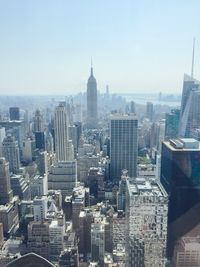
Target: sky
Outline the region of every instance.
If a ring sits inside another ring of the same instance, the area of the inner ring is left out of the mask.
[[[199,0],[78,0],[0,0],[0,95],[67,95],[85,91],[87,80],[90,73],[91,56],[93,61],[94,72],[100,92],[104,92],[108,83],[111,93],[155,93],[159,92],[168,93],[181,93],[184,73],[191,73],[192,49],[193,36],[196,38],[195,63],[194,74],[195,78],[200,79],[200,19],[199,15],[200,5]]]

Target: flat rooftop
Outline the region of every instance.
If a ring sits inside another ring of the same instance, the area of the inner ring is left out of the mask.
[[[165,141],[163,142],[170,150],[175,151],[200,151],[200,142],[193,138],[180,138],[176,139],[170,139],[169,141]]]
[[[121,114],[114,114],[110,116],[110,119],[113,120],[137,120],[137,119],[136,115],[131,115],[123,114],[125,115]]]
[[[166,192],[162,186],[159,181],[153,180],[147,180],[146,178],[138,177],[139,178],[131,179],[127,179],[127,185],[128,191],[130,196],[138,195],[143,196],[154,196],[163,197],[167,197],[167,193]]]

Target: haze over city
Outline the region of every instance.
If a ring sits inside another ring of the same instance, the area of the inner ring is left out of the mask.
[[[0,267],[200,267],[200,56],[200,36],[199,1],[119,0],[57,0],[16,0],[10,1],[0,0]]]
[[[86,91],[86,82],[90,69],[91,56],[93,60],[94,71],[98,81],[98,90],[104,92],[107,84],[109,84],[111,92],[118,93],[124,92],[129,93],[155,93],[159,92],[170,93],[181,93],[183,73],[191,73],[191,61],[193,37],[196,37],[196,55],[194,76],[198,78],[200,74],[200,62],[199,58],[200,50],[199,42],[200,38],[200,27],[199,14],[200,4],[199,0],[185,1],[144,1],[118,1],[110,0],[94,1],[90,0],[64,1],[40,0],[32,1],[8,1],[0,0],[0,95],[64,95]]]

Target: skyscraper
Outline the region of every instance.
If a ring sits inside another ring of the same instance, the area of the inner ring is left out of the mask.
[[[0,126],[0,157],[2,157],[2,147],[3,141],[6,136],[5,128]]]
[[[55,112],[54,122],[55,124],[55,145],[57,161],[67,161],[68,159],[68,118],[67,114],[66,107],[65,103],[60,103],[59,106],[56,107]]]
[[[181,109],[180,117],[179,130],[179,136],[184,137],[192,137],[192,132],[198,128],[200,127],[200,82],[191,77],[185,74],[184,78],[182,94]]]
[[[10,177],[9,172],[9,163],[4,159],[6,158],[0,158],[0,205],[4,205],[8,203],[12,200],[13,195],[13,191],[11,189]]]
[[[90,128],[96,128],[98,123],[98,119],[97,104],[97,83],[95,78],[93,74],[93,67],[91,67],[91,73],[87,83],[87,127]]]
[[[44,124],[43,117],[39,109],[37,109],[35,113],[35,115],[33,119],[34,122],[33,129],[34,132],[43,132],[44,130]]]
[[[20,114],[19,107],[10,107],[9,110],[10,120],[20,120]]]
[[[153,103],[151,102],[147,102],[146,105],[146,117],[149,118],[150,121],[154,120],[153,119]]]
[[[166,113],[166,115],[165,120],[166,118],[165,125],[165,138],[169,139],[170,138],[174,138],[178,137],[179,117],[180,119],[180,110],[178,109],[172,109],[170,113]]]
[[[168,255],[172,256],[174,244],[176,241],[196,226],[199,222],[200,204],[199,199],[200,201],[200,143],[192,138],[183,138],[179,139],[171,139],[168,141],[163,142],[161,158],[161,182],[169,195],[169,206],[168,221],[169,225],[168,230]]]
[[[121,178],[122,170],[125,169],[127,170],[130,177],[135,177],[137,172],[137,160],[138,140],[137,136],[138,126],[138,121],[135,116],[119,115],[115,115],[111,117],[110,124],[110,149],[111,153],[110,172],[110,176],[112,180],[118,180]]]
[[[3,155],[8,162],[9,162],[9,166],[10,172],[17,173],[20,167],[20,163],[19,148],[18,143],[15,139],[14,136],[8,135],[8,136],[4,138],[3,143]]]

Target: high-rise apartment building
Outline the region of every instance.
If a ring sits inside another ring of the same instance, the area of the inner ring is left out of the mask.
[[[115,115],[111,117],[110,124],[110,160],[111,158],[110,165],[110,176],[112,180],[119,180],[121,176],[123,168],[127,170],[130,177],[135,177],[137,173],[137,169],[138,137],[137,133],[138,129],[138,121],[135,116],[121,115]]]
[[[15,139],[14,136],[8,135],[8,136],[4,138],[3,143],[3,155],[8,162],[9,162],[9,166],[10,172],[16,173],[19,171],[20,165],[20,161],[19,148],[18,143]]]
[[[4,205],[10,202],[13,196],[13,191],[11,189],[10,177],[9,170],[9,163],[4,159],[6,158],[0,158],[0,205]]]
[[[200,146],[199,142],[191,138],[183,138],[179,139],[171,139],[168,141],[163,142],[161,158],[161,182],[169,195],[169,208],[168,221],[169,225],[168,230],[168,254],[171,258],[173,251],[174,243],[180,238],[195,227],[199,223],[200,203]]]
[[[98,110],[97,99],[97,83],[95,78],[93,74],[93,67],[91,67],[91,73],[87,83],[87,127],[90,128],[96,128],[98,123],[98,113],[97,108]]]
[[[166,256],[167,230],[168,199],[167,194],[160,183],[156,182],[156,180],[149,181],[144,178],[129,178],[127,181],[126,219],[127,221],[126,248],[126,253],[127,259],[126,266],[135,267],[165,266]]]

